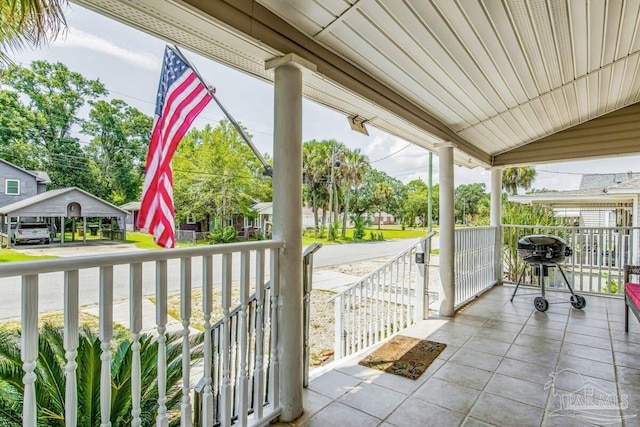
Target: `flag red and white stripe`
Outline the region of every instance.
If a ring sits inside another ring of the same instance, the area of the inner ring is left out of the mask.
[[[173,181],[171,160],[179,143],[196,117],[213,98],[202,81],[175,49],[166,46],[162,72],[158,89],[153,127],[146,163],[145,177],[141,205],[138,220],[138,227],[153,234],[155,243],[166,248],[175,247],[175,230],[173,196]]]

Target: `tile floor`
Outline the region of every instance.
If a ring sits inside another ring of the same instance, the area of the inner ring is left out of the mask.
[[[541,313],[532,308],[536,290],[521,289],[513,303],[509,302],[513,287],[496,287],[460,311],[453,320],[430,319],[411,327],[401,333],[418,338],[426,338],[446,343],[447,347],[417,381],[363,367],[357,364],[362,355],[335,363],[331,370],[313,373],[309,388],[304,392],[305,414],[293,423],[277,425],[330,426],[553,426],[606,425],[631,426],[640,425],[640,325],[633,316],[630,320],[631,334],[624,333],[624,303],[621,299],[587,296],[587,307],[582,311],[573,309],[567,302],[552,304],[547,312]],[[626,410],[611,409],[610,402],[618,398],[629,406]],[[551,293],[550,302],[567,301],[568,293]],[[574,401],[577,409],[573,412],[562,404]],[[584,407],[586,397],[590,406]],[[555,380],[549,375],[556,372]]]

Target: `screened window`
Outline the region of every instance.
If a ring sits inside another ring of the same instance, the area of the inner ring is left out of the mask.
[[[6,182],[5,194],[10,195],[19,195],[20,193],[20,182],[21,181],[17,180],[6,179],[5,184]]]

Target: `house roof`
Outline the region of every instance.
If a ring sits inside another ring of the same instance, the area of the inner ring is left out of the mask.
[[[51,184],[51,180],[47,172],[41,171],[27,171],[35,175],[38,182],[45,184]]]
[[[523,195],[509,196],[509,200],[517,203],[534,204],[542,204],[548,206],[557,208],[564,207],[576,207],[576,205],[581,205],[581,207],[616,207],[631,206],[633,202],[633,198],[640,193],[640,175],[630,180],[626,174],[608,174],[606,175],[588,175],[595,178],[588,178],[582,181],[586,187],[599,182],[613,182],[614,178],[618,177],[623,180],[626,176],[626,182],[615,184],[608,186],[602,186],[591,188],[583,188],[575,190],[535,193]]]
[[[581,180],[579,188],[581,189],[602,188],[614,186],[627,182],[636,178],[640,177],[639,173],[628,172],[624,173],[602,174],[583,174]]]
[[[139,211],[141,206],[141,202],[139,201],[133,201],[127,203],[120,206],[120,208],[130,212],[137,211]]]
[[[6,160],[0,158],[0,162],[4,163],[14,168],[24,172],[35,177],[37,182],[45,184],[50,184],[51,182],[50,178],[46,172],[42,171],[30,171],[16,165]]]
[[[123,213],[128,213],[124,210],[87,192],[76,187],[68,187],[59,189],[51,190],[6,206],[0,207],[0,215],[13,215],[18,216],[22,215],[27,216],[29,215],[34,216],[30,211],[29,214],[24,213],[29,210],[28,209],[44,202],[76,192],[97,202],[101,205],[110,208],[108,209]],[[93,213],[89,211],[84,211],[85,216],[104,216],[103,213]],[[41,212],[41,216],[45,216],[49,215],[49,212]],[[66,204],[65,206],[65,213],[66,211]]]
[[[273,212],[273,202],[260,202],[250,206],[252,207],[250,208],[259,213],[266,214],[272,214]]]

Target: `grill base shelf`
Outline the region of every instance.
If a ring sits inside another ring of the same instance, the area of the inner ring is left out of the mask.
[[[583,309],[586,305],[586,300],[583,296],[576,294],[571,286],[565,273],[560,265],[556,263],[546,263],[542,264],[534,263],[525,262],[510,301],[512,302],[524,277],[527,267],[531,264],[539,273],[539,281],[541,289],[541,296],[534,298],[534,306],[538,311],[543,312],[547,311],[549,307],[549,303],[545,295],[545,289],[544,270],[547,268],[558,268],[571,294],[570,300],[568,301],[575,309]]]

